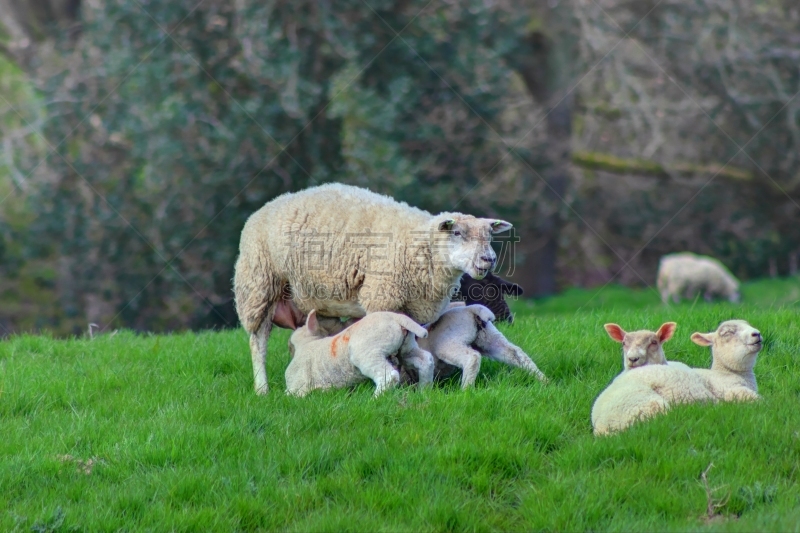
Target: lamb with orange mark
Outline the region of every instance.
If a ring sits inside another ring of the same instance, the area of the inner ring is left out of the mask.
[[[297,329],[290,338],[289,349],[293,357],[285,373],[287,394],[302,396],[315,389],[341,388],[371,379],[376,385],[375,396],[399,383],[400,375],[391,360],[396,358],[403,364],[416,369],[420,376],[420,385],[428,385],[433,381],[434,361],[432,355],[417,345],[416,337],[427,337],[427,331],[407,316],[389,312],[376,312],[370,314],[333,336],[327,336],[324,328],[320,326],[314,309],[307,317],[306,325]]]

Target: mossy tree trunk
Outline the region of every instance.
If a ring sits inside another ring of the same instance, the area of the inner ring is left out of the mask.
[[[560,232],[565,220],[566,196],[569,186],[569,172],[572,150],[571,142],[574,101],[571,86],[574,66],[577,61],[577,53],[574,47],[575,35],[570,26],[571,16],[566,1],[551,8],[544,8],[544,18],[540,29],[530,33],[522,46],[506,59],[520,75],[533,99],[546,109],[545,125],[548,139],[543,158],[534,162],[528,157],[525,161],[533,181],[542,180],[547,184],[545,192],[550,208],[544,219],[530,220],[530,227],[522,228],[519,249],[524,260],[515,271],[514,279],[528,289],[527,295],[544,296],[554,294],[557,290],[557,267]]]

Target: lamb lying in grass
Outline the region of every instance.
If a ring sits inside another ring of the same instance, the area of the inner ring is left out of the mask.
[[[600,394],[593,405],[591,417],[595,435],[601,435],[625,429],[637,421],[649,418],[667,410],[673,405],[703,401],[714,401],[715,397],[697,373],[684,365],[662,364],[638,367],[622,373]]]
[[[712,364],[710,369],[694,369],[717,399],[724,401],[755,400],[760,398],[753,370],[757,356],[763,345],[761,333],[743,320],[730,320],[721,323],[715,332],[702,334],[696,331],[691,337],[692,341],[701,346],[711,346]]]
[[[622,430],[639,420],[648,418],[666,410],[674,404],[714,400],[714,396],[701,378],[681,362],[667,361],[662,344],[671,338],[677,326],[673,321],[662,325],[657,332],[645,330],[626,332],[617,324],[605,324],[605,329],[611,338],[623,344],[623,371],[598,397],[593,405],[591,417],[595,435],[600,435]]]
[[[451,307],[434,323],[428,327],[428,336],[419,340],[420,347],[428,351],[433,355],[435,363],[435,378],[440,379],[448,377],[461,368],[462,373],[461,386],[465,388],[474,385],[480,368],[482,356],[521,368],[534,375],[541,381],[546,381],[546,377],[524,351],[508,341],[494,325],[495,316],[490,310],[482,305],[469,305],[461,307]]]
[[[627,332],[618,325],[613,323],[605,324],[604,327],[610,338],[622,344],[623,352],[623,371],[651,364],[667,364],[662,345],[672,337],[677,326],[675,322],[669,322],[662,325],[657,332],[642,330]]]
[[[420,385],[429,384],[433,378],[434,363],[431,354],[419,348],[415,337],[425,338],[428,333],[423,327],[404,315],[388,312],[373,312],[331,337],[325,337],[316,317],[316,311],[312,310],[306,321],[306,325],[295,330],[290,339],[289,349],[293,357],[285,373],[287,394],[302,396],[313,390],[348,386],[370,379],[376,384],[375,396],[400,382],[399,371],[391,364],[390,359],[395,357],[418,372]]]
[[[760,332],[741,319],[722,322],[715,332],[703,334],[695,332],[691,338],[696,344],[712,347],[712,369],[697,369],[675,362],[651,365],[631,369],[620,374],[596,400],[592,410],[592,422],[595,434],[599,435],[624,429],[638,420],[644,419],[666,410],[673,404],[703,401],[734,401],[755,400],[759,398],[753,367],[763,342]]]

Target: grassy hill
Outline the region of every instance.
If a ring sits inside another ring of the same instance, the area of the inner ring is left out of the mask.
[[[602,291],[573,291],[546,301],[516,303],[517,323],[503,328],[509,338],[528,352],[552,381],[546,387],[519,371],[485,360],[475,389],[461,392],[454,380],[429,390],[397,389],[373,400],[371,384],[292,399],[283,394],[288,332],[280,331],[270,339],[270,396],[254,396],[247,340],[242,331],[152,336],[124,332],[87,339],[56,340],[43,336],[19,336],[0,342],[0,510],[0,531],[42,531],[171,530],[184,531],[491,531],[495,530],[722,531],[795,530],[800,522],[800,373],[796,281],[768,281],[746,286],[744,305],[692,303],[664,307],[655,294],[610,287]],[[667,320],[679,322],[676,337],[665,346],[668,358],[707,367],[711,353],[689,342],[691,332],[713,330],[722,319],[745,318],[765,334],[766,343],[755,370],[764,400],[756,404],[686,405],[610,438],[594,438],[588,416],[595,397],[621,369],[621,349],[605,335],[601,324],[614,320],[628,329],[655,328]],[[708,475],[711,502],[700,475],[713,463]]]

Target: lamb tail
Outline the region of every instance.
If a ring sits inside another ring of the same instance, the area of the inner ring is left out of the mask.
[[[426,329],[412,320],[412,319],[406,316],[402,315],[398,317],[398,322],[401,327],[404,331],[409,331],[419,338],[423,338],[427,337],[428,333]]]

